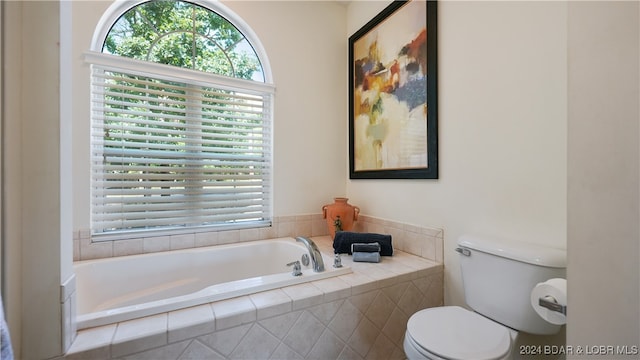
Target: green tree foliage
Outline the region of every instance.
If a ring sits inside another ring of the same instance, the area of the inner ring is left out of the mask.
[[[242,34],[228,21],[214,12],[197,5],[182,1],[160,0],[143,3],[128,11],[114,24],[107,37],[103,48],[103,52],[136,59],[154,62],[239,78],[264,81],[259,60],[253,49]]]

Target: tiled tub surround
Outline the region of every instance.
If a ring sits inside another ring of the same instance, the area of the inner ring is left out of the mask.
[[[271,227],[256,229],[196,233],[179,235],[126,239],[128,240],[91,242],[90,230],[79,230],[74,232],[74,261],[140,254],[181,249],[285,237],[307,236],[312,237],[328,235],[326,221],[321,214],[274,217]],[[426,227],[386,220],[364,215],[360,215],[353,231],[362,232],[382,233],[392,235],[394,249],[400,250],[438,262],[443,262],[443,233],[442,229]]]
[[[260,358],[289,359],[358,359],[362,358],[403,359],[402,343],[407,321],[410,315],[423,308],[443,305],[443,265],[396,249],[393,257],[384,257],[381,263],[352,263],[350,256],[343,256],[343,263],[354,270],[351,274],[282,288],[110,325],[81,330],[65,358],[70,359],[256,359]],[[328,235],[313,238],[324,254],[332,255],[332,243]]]

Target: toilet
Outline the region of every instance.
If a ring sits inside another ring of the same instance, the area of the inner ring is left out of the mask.
[[[524,332],[537,335],[550,335],[558,332],[562,326],[552,324],[541,318],[532,307],[530,298],[531,290],[539,283],[552,278],[566,278],[566,254],[565,250],[524,243],[509,242],[491,238],[474,236],[462,236],[459,240],[456,250],[459,254],[466,305],[472,310],[456,306],[448,306],[425,309],[413,314],[408,321],[404,344],[405,354],[409,360],[420,359],[460,359],[512,359],[518,332]]]

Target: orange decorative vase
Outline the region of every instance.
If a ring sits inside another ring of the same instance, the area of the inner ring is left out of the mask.
[[[353,227],[354,221],[357,221],[360,210],[359,208],[348,203],[348,198],[340,197],[336,197],[333,204],[327,204],[322,207],[323,215],[327,222],[328,229],[331,237],[334,238],[336,231],[350,231]]]

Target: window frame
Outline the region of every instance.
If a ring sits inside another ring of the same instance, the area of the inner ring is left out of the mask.
[[[258,37],[248,24],[240,17],[224,5],[217,1],[191,0],[182,0],[190,3],[203,7],[216,13],[231,23],[241,32],[252,46],[262,65],[265,82],[267,84],[273,84],[273,78],[271,68],[267,54]],[[136,0],[132,1],[126,0],[116,0],[105,12],[97,24],[96,29],[93,35],[90,47],[90,52],[97,53],[102,53],[102,49],[108,34],[112,27],[124,13],[143,3],[149,2],[149,0]]]
[[[186,1],[214,12],[228,21],[238,29],[253,48],[261,64],[264,78],[264,82],[235,78],[183,68],[108,54],[102,52],[105,40],[112,27],[124,13],[148,1],[122,1],[118,0],[103,15],[96,28],[89,51],[85,52],[84,59],[85,63],[108,68],[112,70],[125,72],[132,71],[142,75],[172,81],[178,79],[192,85],[209,87],[213,84],[220,89],[241,87],[249,91],[268,93],[268,117],[270,153],[269,158],[270,166],[273,170],[273,111],[275,88],[273,84],[270,65],[263,47],[255,34],[245,22],[223,5],[217,2],[199,1]],[[269,197],[268,211],[269,219],[261,221],[254,221],[246,223],[226,225],[206,225],[186,227],[155,228],[145,229],[124,229],[97,233],[93,233],[93,220],[91,220],[91,233],[92,241],[107,241],[154,236],[162,236],[236,229],[257,228],[270,226],[273,216],[273,174],[270,170],[269,187]],[[92,183],[95,176],[91,175]],[[93,195],[90,200],[93,204]],[[92,203],[89,208],[93,209]]]

